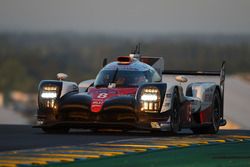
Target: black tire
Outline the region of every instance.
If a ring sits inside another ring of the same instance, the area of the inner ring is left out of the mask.
[[[51,127],[43,127],[42,129],[45,133],[50,134],[67,134],[69,132],[70,128],[58,127],[57,128]]]
[[[173,100],[172,102],[171,117],[171,132],[176,134],[179,130],[180,132],[180,110],[179,112],[180,104],[179,97],[176,89],[175,88],[172,99]]]
[[[217,89],[214,94],[212,106],[212,123],[208,128],[208,133],[215,134],[219,131],[220,123],[222,108],[221,100],[220,95]]]
[[[222,110],[221,100],[220,95],[218,91],[219,90],[216,90],[213,96],[212,108],[212,112],[211,125],[205,126],[207,127],[193,128],[192,131],[196,134],[214,134],[218,133],[220,125],[221,114]]]

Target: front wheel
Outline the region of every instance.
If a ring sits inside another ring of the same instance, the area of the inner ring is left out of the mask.
[[[173,133],[177,133],[180,129],[180,111],[179,113],[180,104],[177,92],[177,90],[175,90],[172,98],[173,99],[172,103],[171,118],[171,130]]]

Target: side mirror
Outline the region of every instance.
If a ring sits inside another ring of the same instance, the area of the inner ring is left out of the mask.
[[[175,78],[177,82],[184,83],[188,81],[189,80],[185,77],[180,75],[179,76],[175,76],[177,77]]]
[[[57,75],[57,79],[60,80],[64,80],[69,76],[66,74],[62,73],[58,73]]]

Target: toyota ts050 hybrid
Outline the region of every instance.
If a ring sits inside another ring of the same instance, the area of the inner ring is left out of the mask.
[[[220,71],[168,71],[164,70],[164,65],[163,58],[159,57],[152,57],[140,56],[138,46],[136,50],[128,56],[122,56],[117,58],[117,60],[108,64],[104,62],[104,66],[100,71],[95,80],[90,80],[84,81],[78,84],[73,82],[65,81],[67,75],[62,73],[57,74],[58,80],[42,80],[39,85],[38,102],[37,123],[34,127],[40,128],[47,133],[64,133],[68,132],[70,128],[79,128],[96,130],[102,128],[117,128],[125,130],[134,129],[144,129],[152,131],[169,131],[176,133],[184,128],[189,128],[195,133],[208,133],[213,134],[218,132],[220,126],[224,126],[227,123],[223,116],[224,86],[225,74],[223,62]],[[207,80],[210,76],[218,79],[218,83]],[[193,79],[193,82],[188,81]]]

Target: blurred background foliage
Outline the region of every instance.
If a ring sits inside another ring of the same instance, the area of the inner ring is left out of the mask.
[[[230,35],[179,35],[157,36],[139,36],[141,37],[125,36],[91,35],[72,33],[44,33],[39,34],[19,33],[0,33],[0,92],[7,92],[11,90],[18,90],[26,92],[36,92],[39,81],[43,79],[55,79],[57,72],[63,72],[69,75],[69,79],[78,83],[83,80],[94,78],[102,66],[102,59],[107,57],[109,61],[113,61],[117,56],[128,55],[139,41],[141,44],[141,51],[143,55],[150,56],[162,56],[165,60],[165,69],[192,70],[215,70],[219,68],[222,61],[227,60],[226,68],[228,74],[250,72],[250,36]]]

